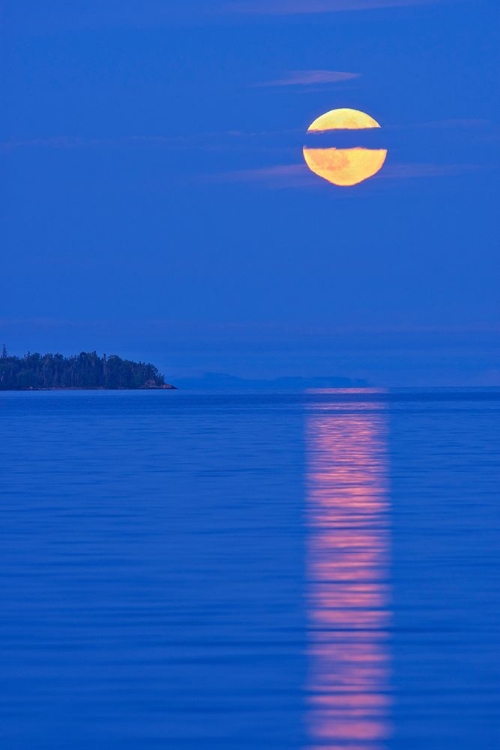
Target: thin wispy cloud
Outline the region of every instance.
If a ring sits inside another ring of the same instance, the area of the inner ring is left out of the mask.
[[[7,153],[23,149],[43,149],[66,150],[121,147],[125,146],[175,149],[232,150],[236,149],[269,150],[277,147],[265,144],[272,144],[278,139],[288,139],[296,137],[298,133],[303,133],[302,128],[271,131],[249,131],[231,130],[223,132],[197,133],[182,135],[136,135],[113,138],[87,137],[61,135],[41,138],[21,139],[12,138],[4,141],[0,141],[0,153]]]
[[[228,131],[182,134],[142,134],[114,137],[116,138],[86,137],[75,135],[60,135],[19,139],[14,137],[0,142],[0,154],[23,149],[46,149],[67,150],[126,146],[137,147],[176,148],[215,150],[249,149],[254,150],[283,150],[283,139],[291,147],[297,147],[296,138],[305,134],[305,126],[278,130],[247,131],[234,129]],[[310,90],[309,85],[317,86],[319,91],[322,85],[347,81],[360,77],[361,73],[319,70],[290,71],[281,78],[255,84],[256,87],[295,87],[296,91]],[[389,124],[384,127],[389,131],[399,131],[438,130],[449,131],[472,130],[481,131],[493,127],[491,122],[484,119],[462,118],[400,124]],[[499,135],[497,130],[489,136],[496,139]]]
[[[316,336],[350,336],[354,334],[417,334],[481,334],[498,336],[500,332],[500,324],[487,322],[471,324],[447,325],[431,324],[427,325],[395,324],[380,325],[372,324],[359,325],[286,324],[269,321],[258,323],[193,321],[177,318],[173,319],[153,318],[126,319],[102,318],[82,321],[77,319],[41,317],[5,317],[0,319],[0,329],[19,327],[31,328],[36,327],[50,329],[67,327],[72,329],[121,331],[125,328],[142,336],[145,329],[184,336],[186,332],[205,333],[212,334],[222,332],[231,332],[239,336],[244,332],[251,335],[266,333],[282,337],[288,334],[302,334],[307,337]]]
[[[254,169],[232,171],[210,176],[203,179],[208,182],[251,184],[269,189],[307,189],[323,187],[328,183],[313,175],[304,163],[294,163],[296,164],[276,165]],[[477,172],[483,169],[482,165],[464,164],[403,163],[386,165],[373,179],[378,180],[382,179],[396,181],[424,178],[452,177]]]
[[[306,15],[345,12],[353,12],[427,5],[442,3],[459,3],[467,0],[214,0],[210,3],[205,0],[185,0],[181,3],[170,3],[165,0],[145,0],[134,4],[117,1],[112,3],[95,0],[77,3],[60,0],[49,3],[32,3],[28,13],[22,2],[12,0],[9,10],[9,23],[34,35],[76,29],[127,28],[142,29],[158,27],[193,26],[215,23],[224,23],[236,15],[275,16]]]
[[[261,15],[306,15],[345,12],[363,11],[387,8],[407,7],[421,5],[429,5],[449,1],[447,0],[243,0],[228,3],[223,7],[223,11],[230,13]]]
[[[238,170],[213,175],[206,179],[207,181],[221,183],[231,183],[256,184],[271,189],[309,188],[317,186],[318,181],[303,162],[298,164],[278,165],[254,169]]]
[[[361,74],[357,73],[325,70],[298,70],[296,71],[291,71],[281,78],[256,84],[257,87],[296,87],[316,85],[325,85],[343,82],[360,77]]]
[[[388,165],[377,176],[378,179],[387,179],[400,180],[418,178],[432,178],[457,176],[477,172],[483,170],[485,166],[474,164],[444,164],[422,163],[403,163]]]
[[[490,120],[467,118],[457,118],[453,119],[448,119],[424,122],[414,124],[412,127],[416,129],[434,129],[438,130],[461,129],[474,129],[487,127],[491,125]]]
[[[115,139],[91,138],[87,138],[76,136],[54,136],[53,137],[26,139],[13,139],[0,142],[0,152],[9,152],[27,148],[34,148],[64,150],[91,148],[104,146],[144,144],[155,145],[179,145],[183,142],[183,138],[179,138],[147,136],[134,136]]]

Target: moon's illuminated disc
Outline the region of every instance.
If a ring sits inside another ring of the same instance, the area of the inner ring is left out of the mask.
[[[303,152],[306,163],[312,172],[331,183],[343,187],[356,185],[374,176],[383,166],[387,157],[387,149],[371,149],[359,147],[345,149],[329,148],[314,148],[304,147]],[[375,128],[380,128],[379,123],[367,114],[357,110],[349,109],[337,109],[329,112],[316,119],[308,129],[308,133],[320,133],[335,130],[361,130]]]
[[[333,184],[340,186],[353,186],[375,175],[382,168],[387,156],[387,150],[377,150],[362,148],[340,149],[333,148],[325,149],[312,149],[304,148],[304,158],[311,171]]]
[[[321,132],[338,129],[351,130],[377,128],[381,127],[379,123],[369,115],[358,110],[346,108],[330,110],[329,112],[317,118],[308,128],[308,132]]]

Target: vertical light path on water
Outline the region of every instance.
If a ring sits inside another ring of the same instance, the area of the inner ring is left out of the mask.
[[[388,582],[389,550],[386,426],[385,405],[369,399],[365,401],[312,404],[307,420],[309,546],[308,551],[308,611],[309,617],[308,750],[385,750],[390,728],[390,662],[387,630],[390,623],[390,594]]]

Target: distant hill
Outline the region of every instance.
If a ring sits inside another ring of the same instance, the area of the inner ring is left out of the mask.
[[[77,389],[104,389],[108,390],[131,389],[174,389],[167,383],[154,365],[141,362],[137,363],[132,361],[122,359],[116,355],[98,357],[97,352],[83,353],[68,358],[60,354],[27,354],[23,357],[8,356],[4,346],[0,361],[0,390]]]
[[[303,390],[311,388],[358,388],[368,386],[368,381],[352,379],[344,377],[282,377],[274,379],[246,379],[221,373],[206,373],[197,377],[188,377],[176,379],[177,386],[184,390],[273,390],[288,391]]]

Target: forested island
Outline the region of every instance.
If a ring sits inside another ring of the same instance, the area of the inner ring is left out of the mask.
[[[131,389],[174,389],[174,386],[167,384],[163,376],[153,364],[125,360],[116,355],[98,357],[97,352],[83,352],[76,356],[66,357],[60,354],[50,354],[28,353],[23,357],[9,356],[4,345],[0,360],[0,390],[104,389],[108,390]]]

